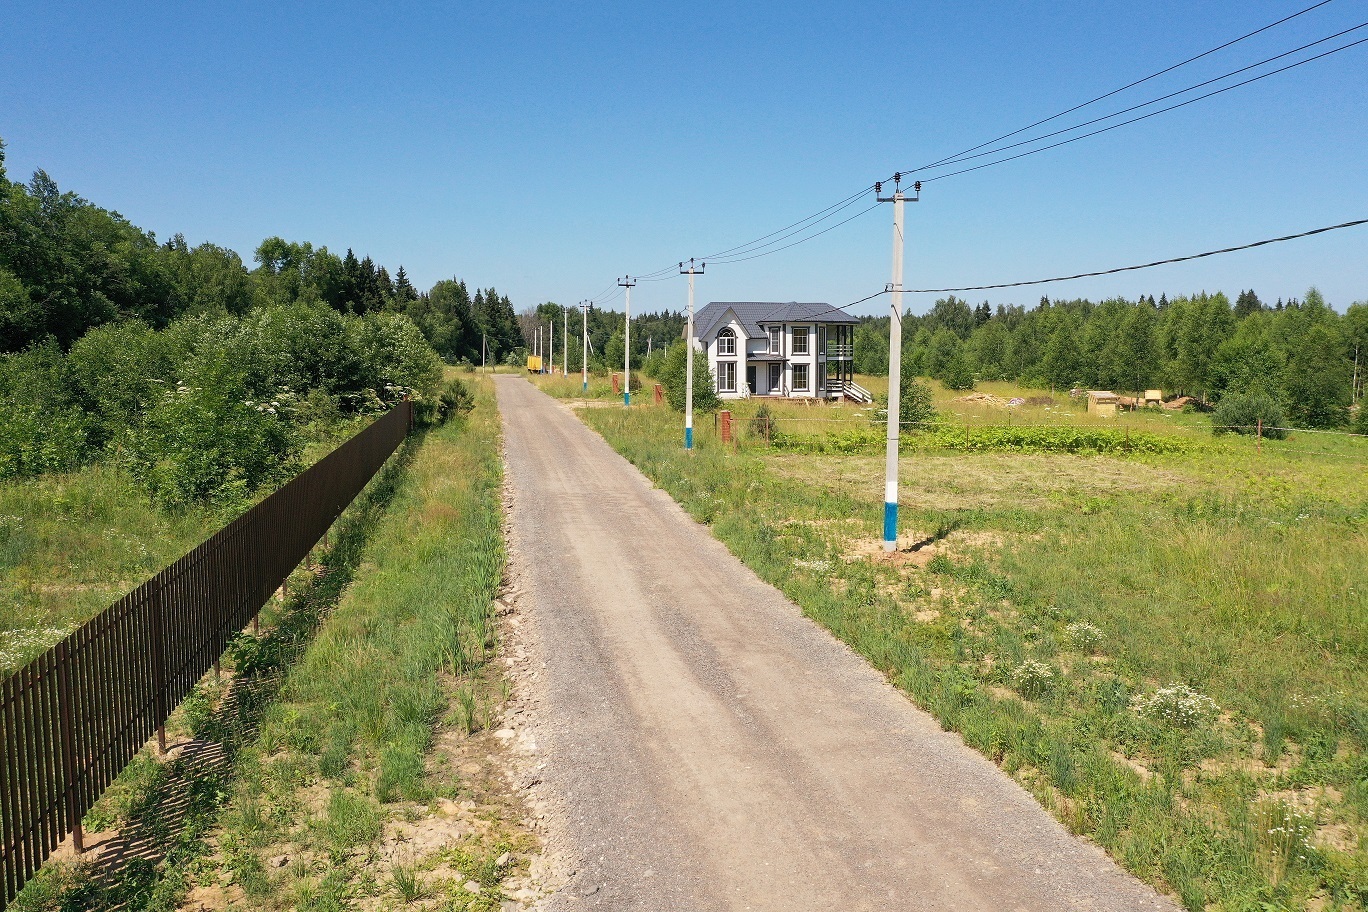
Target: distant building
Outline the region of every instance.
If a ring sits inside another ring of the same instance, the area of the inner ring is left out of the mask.
[[[695,314],[695,341],[700,350],[706,352],[720,398],[731,399],[758,396],[829,399],[846,398],[864,402],[870,401],[869,393],[853,382],[853,330],[859,320],[840,309],[823,303],[711,302]]]

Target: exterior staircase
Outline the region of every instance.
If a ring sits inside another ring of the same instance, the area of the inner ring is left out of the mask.
[[[850,401],[865,404],[870,404],[874,401],[871,393],[854,381],[845,381],[838,379],[828,380],[828,387],[832,395],[839,395]]]

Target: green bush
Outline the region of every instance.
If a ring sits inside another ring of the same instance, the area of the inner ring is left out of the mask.
[[[83,408],[92,418],[93,444],[99,446],[116,438],[139,421],[143,412],[161,393],[156,381],[171,379],[172,367],[165,338],[140,321],[127,321],[95,327],[74,343],[66,359],[72,381]]]
[[[910,371],[904,371],[900,377],[899,418],[901,427],[905,429],[929,426],[935,423],[938,416],[934,406],[933,392],[928,384]],[[872,414],[872,420],[876,423],[882,423],[887,421],[888,396],[880,396],[879,406]]]
[[[459,378],[452,378],[443,387],[440,393],[433,399],[424,399],[416,403],[416,412],[418,423],[426,425],[439,425],[455,417],[467,414],[474,408],[474,397],[468,386]]]
[[[30,477],[49,472],[71,470],[90,456],[92,431],[90,420],[77,404],[68,366],[55,342],[49,342],[13,355],[0,356],[0,479]]]
[[[673,345],[660,370],[658,378],[663,386],[667,402],[676,411],[684,412],[686,401],[686,344]],[[693,407],[696,412],[712,412],[721,406],[716,391],[716,382],[709,367],[706,354],[695,350],[694,361]]]
[[[224,508],[240,505],[263,485],[285,481],[295,472],[298,443],[283,415],[279,400],[260,402],[251,399],[243,369],[223,355],[199,365],[180,383],[168,384],[138,426],[127,432],[120,460],[158,502],[172,507],[203,502]]]
[[[366,387],[373,389],[387,407],[411,392],[425,397],[435,393],[441,380],[443,369],[442,361],[414,323],[405,316],[393,313],[373,312],[353,320],[350,325],[350,337],[365,372]]]
[[[1286,418],[1283,409],[1272,397],[1262,393],[1249,394],[1233,394],[1223,397],[1212,415],[1213,433],[1218,434],[1230,432],[1251,435],[1257,434],[1258,422],[1262,422],[1263,436],[1275,439],[1286,438]]]
[[[767,403],[762,403],[755,415],[750,421],[749,428],[752,435],[770,440],[776,432],[777,424]]]

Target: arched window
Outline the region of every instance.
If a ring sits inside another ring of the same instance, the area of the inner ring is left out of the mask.
[[[736,351],[736,339],[734,331],[729,327],[721,330],[717,336],[717,355],[735,355]]]

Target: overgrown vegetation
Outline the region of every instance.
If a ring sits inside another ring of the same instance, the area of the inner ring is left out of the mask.
[[[315,636],[243,635],[231,655],[233,700],[206,693],[196,734],[211,741],[237,739],[231,764],[212,779],[213,799],[197,808],[191,829],[175,834],[167,859],[136,870],[137,889],[107,889],[80,869],[54,867],[26,892],[19,908],[41,912],[63,908],[157,910],[198,905],[317,910],[429,898],[451,909],[497,910],[505,898],[500,885],[526,867],[521,854],[533,845],[485,783],[472,782],[465,765],[430,755],[435,732],[466,739],[486,725],[500,697],[496,672],[485,667],[496,646],[492,604],[503,570],[497,419],[488,382],[469,382],[475,411],[409,441],[403,466],[391,474],[384,513],[368,511],[363,535],[343,536],[316,583],[296,599],[313,609],[288,613],[282,629],[291,630],[290,617],[324,619]],[[162,794],[146,781],[149,765],[160,782],[162,765],[140,760],[116,807],[101,803],[111,822],[132,827]],[[407,845],[400,834],[427,815],[446,839]],[[239,711],[244,693],[256,708],[249,718]],[[468,703],[470,719],[460,721],[461,703]],[[467,813],[457,801],[481,802]],[[276,682],[258,691],[252,681]]]
[[[677,446],[677,418],[659,409],[586,409],[581,416],[758,572],[868,659],[916,701],[1024,785],[1067,826],[1104,846],[1121,864],[1195,910],[1362,909],[1368,907],[1368,591],[1368,494],[1361,483],[1368,450],[1363,441],[1329,435],[1266,442],[1260,455],[1248,440],[1202,437],[1203,419],[1168,418],[1176,444],[1117,458],[1059,453],[919,450],[903,469],[903,526],[910,539],[938,538],[934,546],[883,560],[876,546],[883,473],[878,455],[800,455],[762,446],[723,447],[704,424],[691,459]]]

